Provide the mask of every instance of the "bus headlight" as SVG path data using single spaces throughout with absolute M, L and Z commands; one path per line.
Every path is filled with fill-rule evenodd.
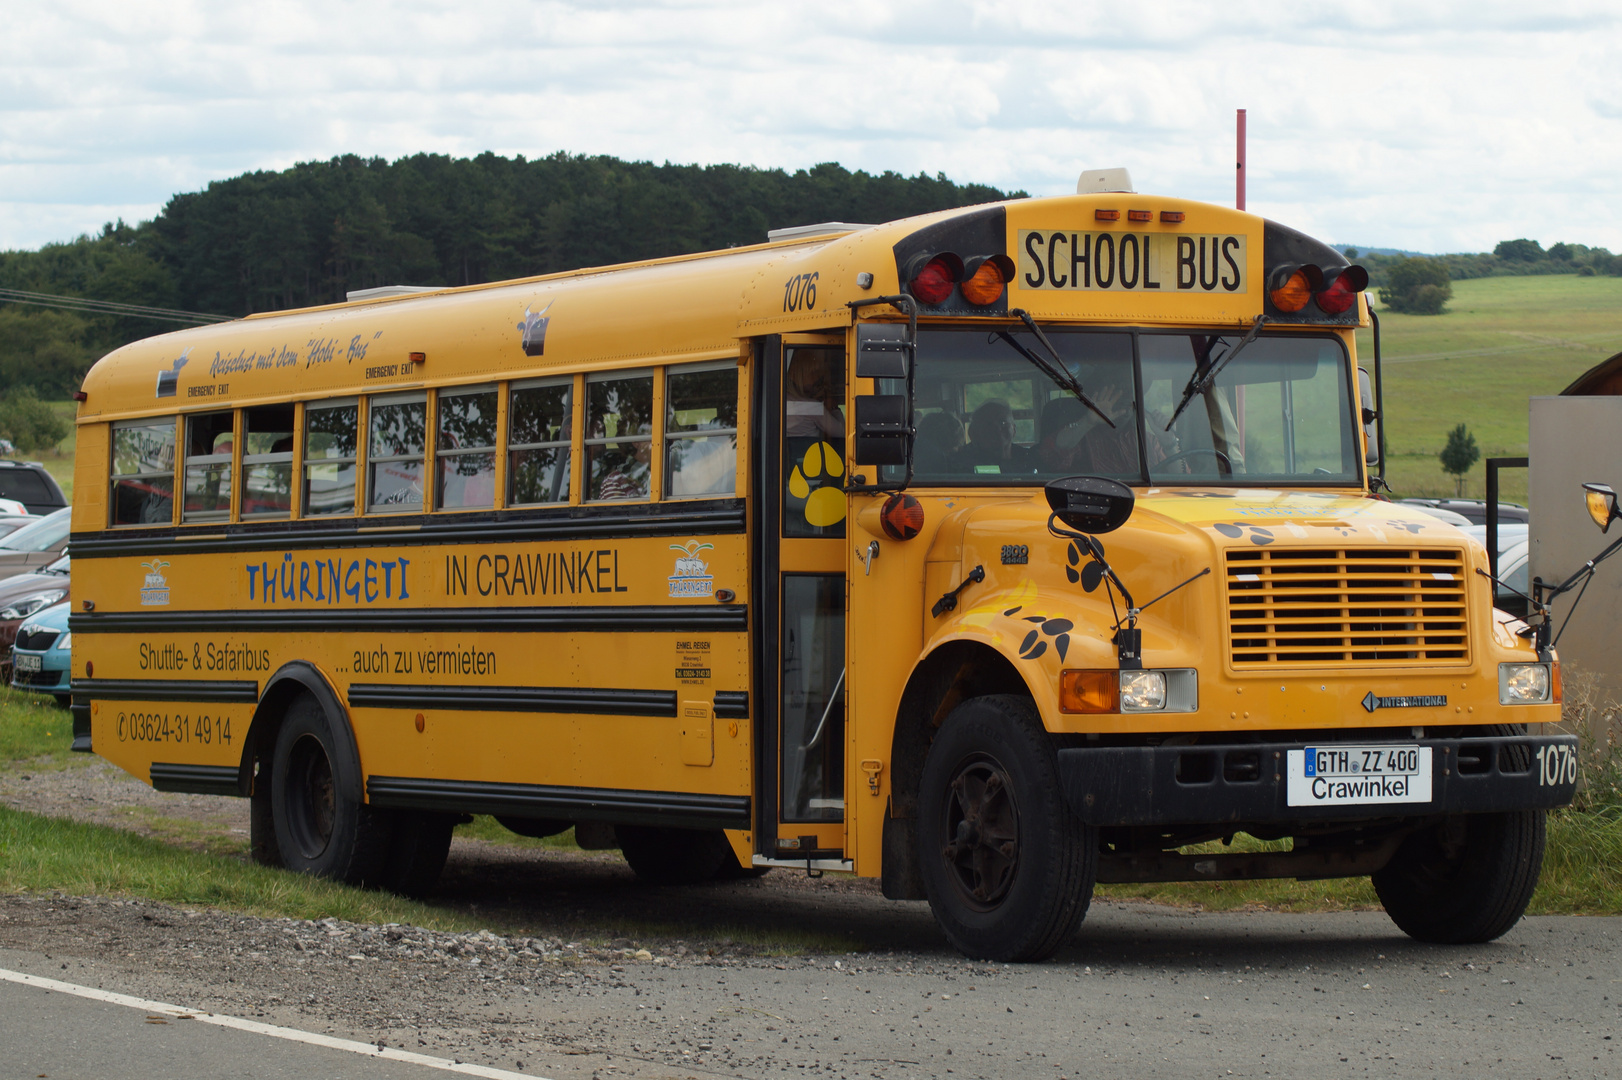
M 1505 705 L 1546 703 L 1552 700 L 1552 681 L 1549 663 L 1506 663 L 1499 666 L 1500 703 Z
M 1123 670 L 1120 675 L 1120 705 L 1123 712 L 1156 711 L 1164 709 L 1166 702 L 1166 679 L 1163 672 L 1148 670 Z

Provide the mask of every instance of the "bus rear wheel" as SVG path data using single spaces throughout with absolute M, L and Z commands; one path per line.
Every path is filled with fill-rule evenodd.
M 1388 914 L 1402 931 L 1419 941 L 1442 944 L 1473 944 L 1491 941 L 1505 933 L 1521 918 L 1539 881 L 1547 824 L 1544 810 L 1455 815 L 1410 835 L 1383 869 L 1372 875 L 1373 885 Z
M 290 703 L 276 740 L 271 773 L 271 812 L 278 852 L 285 868 L 354 885 L 383 884 L 383 871 L 389 854 L 393 819 L 363 804 L 358 764 L 339 744 L 327 715 L 312 695 L 302 694 Z
M 1090 901 L 1097 865 L 1097 833 L 1072 816 L 1060 790 L 1055 751 L 1029 699 L 995 694 L 963 702 L 948 716 L 929 751 L 921 781 L 917 827 L 924 887 L 937 922 L 953 945 L 970 957 L 1002 961 L 1046 960 L 1075 931 Z

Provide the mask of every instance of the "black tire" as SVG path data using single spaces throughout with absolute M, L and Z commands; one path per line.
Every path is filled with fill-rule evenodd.
M 250 854 L 254 862 L 269 867 L 281 868 L 283 864 L 276 836 L 271 805 L 271 761 L 261 758 L 258 763 L 250 798 Z
M 1490 941 L 1504 934 L 1521 918 L 1537 886 L 1545 845 L 1546 819 L 1544 810 L 1519 811 L 1451 816 L 1408 837 L 1385 868 L 1372 875 L 1373 885 L 1388 914 L 1400 929 L 1418 941 L 1442 944 L 1472 944 Z
M 302 693 L 290 703 L 277 737 L 271 773 L 271 811 L 277 845 L 285 868 L 354 885 L 374 886 L 382 883 L 391 840 L 392 817 L 363 804 L 359 764 L 347 743 L 340 743 L 322 707 L 312 695 Z
M 440 879 L 452 841 L 453 830 L 459 819 L 458 815 L 411 810 L 393 812 L 392 835 L 380 885 L 388 890 L 407 897 L 420 898 L 432 892 Z
M 697 830 L 644 826 L 618 825 L 616 831 L 624 857 L 641 882 L 652 885 L 692 885 L 716 878 L 727 860 L 737 863 L 722 830 Z
M 952 944 L 972 958 L 1009 962 L 1045 960 L 1075 931 L 1089 904 L 1097 870 L 1098 835 L 1072 815 L 1061 793 L 1054 749 L 1029 699 L 1002 694 L 971 699 L 953 710 L 934 739 L 921 778 L 917 824 L 920 864 L 926 892 L 935 918 Z
M 756 879 L 768 873 L 772 868 L 767 866 L 746 866 L 739 861 L 729 842 L 727 854 L 714 876 L 716 880 L 726 881 L 731 880 Z

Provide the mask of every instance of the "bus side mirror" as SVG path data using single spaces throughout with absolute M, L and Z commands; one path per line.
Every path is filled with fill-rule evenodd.
M 1131 489 L 1118 481 L 1096 476 L 1074 476 L 1057 479 L 1045 485 L 1044 492 L 1050 507 L 1062 523 L 1079 532 L 1096 535 L 1110 532 L 1118 528 L 1129 519 L 1135 503 L 1135 497 Z
M 1608 532 L 1609 524 L 1619 516 L 1616 493 L 1610 486 L 1599 483 L 1584 483 L 1585 499 L 1590 516 L 1603 533 Z
M 1379 415 L 1374 406 L 1374 398 L 1371 379 L 1367 370 L 1359 368 L 1358 375 L 1361 417 L 1366 437 L 1366 464 L 1370 466 L 1377 465 L 1380 460 L 1380 452 L 1378 434 L 1376 425 Z
M 907 395 L 859 395 L 854 398 L 853 459 L 859 465 L 905 465 L 908 461 L 913 431 L 909 423 L 911 408 Z

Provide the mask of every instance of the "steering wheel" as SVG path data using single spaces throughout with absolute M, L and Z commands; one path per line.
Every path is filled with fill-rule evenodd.
M 1219 474 L 1231 476 L 1233 472 L 1231 462 L 1226 454 L 1213 448 L 1195 448 L 1166 457 L 1154 467 L 1155 471 L 1165 471 L 1167 467 L 1173 463 L 1185 460 L 1195 455 L 1211 455 L 1216 461 L 1219 468 Z

